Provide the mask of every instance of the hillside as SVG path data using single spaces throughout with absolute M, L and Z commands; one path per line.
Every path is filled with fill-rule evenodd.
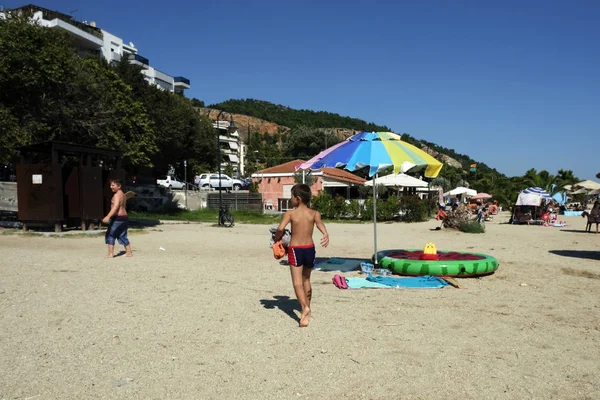
M 297 128 L 304 127 L 316 128 L 344 139 L 359 131 L 390 131 L 389 127 L 367 122 L 357 118 L 347 117 L 323 111 L 299 110 L 265 101 L 250 99 L 236 100 L 232 99 L 209 106 L 201 112 L 208 113 L 212 108 L 212 114 L 221 110 L 232 113 L 242 133 L 247 135 L 249 126 L 251 132 L 257 132 L 270 134 L 279 133 L 286 134 Z M 477 164 L 478 174 L 491 173 L 498 176 L 505 176 L 484 163 L 450 149 L 422 139 L 418 139 L 407 133 L 402 133 L 402 139 L 424 150 L 450 167 L 468 172 L 470 164 Z
M 221 109 L 230 112 L 247 115 L 268 121 L 294 129 L 303 126 L 315 128 L 327 128 L 338 127 L 360 131 L 389 131 L 388 127 L 366 122 L 357 118 L 345 117 L 338 114 L 320 111 L 304 110 L 299 110 L 284 106 L 264 101 L 251 99 L 237 100 L 227 100 L 227 101 L 209 106 L 209 108 Z

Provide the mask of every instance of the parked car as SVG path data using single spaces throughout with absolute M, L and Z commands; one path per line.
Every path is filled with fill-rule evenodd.
M 219 188 L 219 175 L 215 173 L 211 173 L 209 174 L 205 173 L 200 175 L 199 184 L 200 188 L 209 188 L 209 187 L 217 189 Z M 221 174 L 221 188 L 228 190 L 232 189 L 235 190 L 240 190 L 244 185 L 244 183 L 238 179 L 234 179 L 225 174 Z
M 181 181 L 180 181 L 173 176 L 169 175 L 165 175 L 167 176 L 162 176 L 158 178 L 156 182 L 158 184 L 157 185 L 165 187 L 171 189 L 182 189 L 185 187 L 185 183 Z

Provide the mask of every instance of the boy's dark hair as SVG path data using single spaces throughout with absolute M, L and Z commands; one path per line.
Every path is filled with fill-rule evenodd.
M 292 187 L 291 192 L 292 196 L 296 197 L 300 197 L 300 200 L 301 198 L 303 204 L 308 205 L 310 201 L 311 197 L 311 190 L 309 186 L 305 184 L 297 184 Z
M 123 186 L 122 181 L 122 180 L 118 178 L 113 178 L 115 179 L 110 179 L 110 182 L 113 183 L 117 184 L 118 185 Z

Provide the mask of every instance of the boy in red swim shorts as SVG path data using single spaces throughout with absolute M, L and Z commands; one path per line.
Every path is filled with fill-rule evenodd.
M 316 255 L 314 243 L 312 237 L 315 225 L 323 235 L 320 242 L 323 247 L 327 247 L 329 240 L 328 233 L 321 219 L 320 213 L 308 207 L 311 197 L 311 191 L 308 185 L 299 184 L 292 187 L 291 192 L 291 204 L 295 209 L 287 211 L 283 216 L 275 234 L 274 241 L 280 240 L 284 232 L 285 227 L 290 223 L 292 232 L 290 245 L 288 249 L 288 261 L 290 266 L 292 281 L 296 296 L 302 308 L 302 312 L 299 327 L 307 327 L 310 314 L 310 305 L 312 293 L 310 278 Z

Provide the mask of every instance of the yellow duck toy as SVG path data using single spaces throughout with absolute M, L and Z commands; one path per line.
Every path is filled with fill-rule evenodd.
M 422 257 L 420 257 L 424 260 L 435 260 L 439 259 L 436 248 L 435 244 L 430 242 L 426 244 L 424 248 Z

